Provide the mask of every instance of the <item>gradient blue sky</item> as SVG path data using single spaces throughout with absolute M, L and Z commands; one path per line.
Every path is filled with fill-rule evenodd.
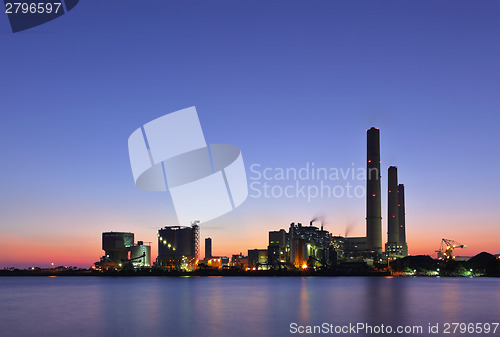
M 499 164 L 500 80 L 500 2 L 492 1 L 158 1 L 85 0 L 63 17 L 25 32 L 11 34 L 6 15 L 0 13 L 1 109 L 0 236 L 3 240 L 0 267 L 55 264 L 89 265 L 101 256 L 100 237 L 102 231 L 133 231 L 139 240 L 155 241 L 158 227 L 177 224 L 169 194 L 145 192 L 135 188 L 129 164 L 127 138 L 137 127 L 161 115 L 195 105 L 208 143 L 228 143 L 240 146 L 247 169 L 256 162 L 264 167 L 303 167 L 307 162 L 323 167 L 365 167 L 366 129 L 374 125 L 381 128 L 383 209 L 386 213 L 386 167 L 397 164 L 400 181 L 406 185 L 407 233 L 410 254 L 433 253 L 444 236 L 470 245 L 461 255 L 472 255 L 484 250 L 500 254 Z M 365 235 L 365 199 L 248 199 L 238 210 L 202 225 L 202 238 L 212 236 L 215 255 L 228 255 L 252 248 L 266 248 L 268 230 L 288 227 L 290 222 L 307 222 L 315 215 L 324 214 L 326 229 L 341 235 L 351 226 L 350 235 Z

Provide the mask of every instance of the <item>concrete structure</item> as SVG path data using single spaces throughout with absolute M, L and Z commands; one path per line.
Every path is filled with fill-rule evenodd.
M 387 255 L 390 256 L 396 255 L 400 255 L 398 250 L 399 242 L 399 229 L 398 204 L 397 185 L 398 187 L 397 176 L 397 167 L 391 165 L 388 169 L 388 202 L 387 225 L 388 233 L 386 246 L 385 249 Z
M 366 242 L 367 251 L 372 251 L 380 255 L 382 251 L 382 241 L 381 226 L 382 222 L 381 211 L 380 158 L 380 136 L 379 129 L 372 127 L 367 132 L 367 155 L 366 208 L 366 233 L 367 237 Z
M 103 232 L 102 235 L 102 249 L 106 252 L 104 257 L 115 263 L 119 264 L 127 262 L 129 259 L 129 252 L 131 248 L 134 244 L 134 234 L 129 232 Z
M 132 246 L 130 252 L 130 260 L 135 268 L 142 268 L 151 266 L 151 245 L 145 245 L 143 241 L 138 241 L 136 245 Z
M 330 260 L 329 252 L 332 245 L 332 235 L 327 231 L 314 226 L 313 227 L 312 221 L 309 226 L 304 226 L 300 223 L 296 224 L 292 223 L 289 230 L 289 263 L 294 265 L 297 268 L 305 268 L 309 266 L 325 267 L 329 264 Z
M 256 268 L 256 269 L 260 267 L 264 269 L 267 269 L 268 256 L 267 255 L 268 250 L 266 249 L 254 249 L 252 250 L 248 250 L 248 267 L 251 268 Z
M 205 260 L 212 258 L 212 239 L 210 238 L 206 238 L 205 241 Z
M 144 241 L 140 241 L 134 246 L 134 234 L 129 232 L 104 232 L 102 235 L 102 248 L 105 252 L 105 255 L 101 257 L 100 261 L 94 264 L 96 269 L 101 270 L 118 270 L 123 268 L 130 269 L 147 267 L 151 267 L 151 249 L 150 245 L 144 245 Z
M 334 259 L 329 259 L 332 260 L 337 265 L 338 261 L 343 259 L 345 255 L 344 256 L 346 244 L 346 238 L 345 238 L 341 236 L 332 236 L 332 247 L 335 252 L 335 254 Z M 366 249 L 366 237 L 364 237 L 364 246 Z
M 248 267 L 248 256 L 245 256 L 241 253 L 237 255 L 232 255 L 230 266 L 239 268 L 244 270 L 245 269 Z
M 406 235 L 405 212 L 405 193 L 404 184 L 398 184 L 398 209 L 399 231 L 399 244 L 402 245 L 402 256 L 408 256 L 408 248 L 406 240 Z
M 222 268 L 222 263 L 221 259 L 217 258 L 210 258 L 205 260 L 208 262 L 206 263 L 208 267 L 220 269 Z
M 269 234 L 268 257 L 268 264 L 273 268 L 279 268 L 286 263 L 288 250 L 287 248 L 288 244 L 288 236 L 285 230 L 283 229 L 277 231 L 270 231 Z
M 206 263 L 208 267 L 221 269 L 221 268 L 229 265 L 229 258 L 227 257 L 213 257 L 209 259 L 206 259 Z
M 158 250 L 157 265 L 170 270 L 176 269 L 189 270 L 196 268 L 197 262 L 197 245 L 199 232 L 197 224 L 190 227 L 172 226 L 162 228 L 158 232 Z
M 403 256 L 403 246 L 400 240 L 399 227 L 400 229 L 399 216 L 399 209 L 398 204 L 399 200 L 398 195 L 398 189 L 397 166 L 392 166 L 388 168 L 388 218 L 387 222 L 388 226 L 388 237 L 385 249 L 386 256 L 391 257 L 399 257 Z
M 366 237 L 348 237 L 344 239 L 344 251 L 347 252 L 365 252 L 367 248 L 367 241 Z

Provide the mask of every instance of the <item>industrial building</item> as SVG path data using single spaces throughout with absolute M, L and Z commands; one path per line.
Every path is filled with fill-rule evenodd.
M 102 248 L 105 252 L 105 256 L 111 260 L 117 262 L 125 263 L 129 258 L 129 252 L 131 248 L 134 244 L 134 234 L 129 232 L 103 232 L 102 235 Z
M 244 256 L 240 251 L 240 254 L 234 255 L 232 255 L 231 261 L 229 265 L 233 267 L 236 267 L 240 269 L 244 269 L 248 268 L 248 256 Z
M 322 225 L 321 228 L 314 226 L 312 220 L 309 226 L 304 226 L 300 223 L 291 223 L 288 232 L 283 229 L 269 232 L 269 243 L 267 251 L 267 267 L 273 269 L 280 269 L 286 267 L 304 268 L 313 267 L 325 267 L 336 263 L 340 251 L 336 251 L 344 245 L 343 237 L 341 241 L 338 237 L 333 237 L 329 232 L 324 230 Z M 257 259 L 257 251 L 264 255 L 264 250 L 249 250 L 248 256 L 249 266 L 254 266 Z
M 217 256 L 219 257 L 212 257 L 208 259 L 205 260 L 207 266 L 213 268 L 217 268 L 219 269 L 225 267 L 229 265 L 230 261 L 229 257 L 221 256 Z
M 134 234 L 129 232 L 102 232 L 102 248 L 106 254 L 99 260 L 101 261 L 95 263 L 95 267 L 100 270 L 115 270 L 123 268 L 131 269 L 132 268 L 142 268 L 151 266 L 151 246 L 146 244 L 142 241 L 140 241 L 136 244 L 134 244 Z
M 212 239 L 210 238 L 205 238 L 205 256 L 203 260 L 198 262 L 200 263 L 211 268 L 217 268 L 219 269 L 228 266 L 230 261 L 229 257 L 223 256 L 214 256 L 212 252 Z
M 367 237 L 346 237 L 344 240 L 344 245 L 343 249 L 345 257 L 351 259 L 355 258 L 364 257 L 366 252 L 368 252 L 367 247 Z
M 157 266 L 166 268 L 168 270 L 192 270 L 196 268 L 198 258 L 199 244 L 199 226 L 195 224 L 189 227 L 175 226 L 168 226 L 163 228 L 158 231 L 158 249 Z
M 130 255 L 130 259 L 135 269 L 139 268 L 148 267 L 152 266 L 151 265 L 151 245 L 145 245 L 143 241 L 138 241 L 137 244 L 131 247 Z
M 312 220 L 309 226 L 302 226 L 301 222 L 296 225 L 292 223 L 289 230 L 289 243 L 290 247 L 289 262 L 297 268 L 305 268 L 308 266 L 327 266 L 330 262 L 330 256 L 329 251 L 332 244 L 332 236 L 329 232 L 324 230 L 322 225 L 321 228 L 314 226 Z
M 263 269 L 267 269 L 268 261 L 268 250 L 266 249 L 251 249 L 253 250 L 248 250 L 248 268 L 254 268 L 259 269 L 259 268 Z
M 282 229 L 278 231 L 270 231 L 269 234 L 268 257 L 268 264 L 274 268 L 282 266 L 287 262 L 287 258 L 289 250 L 289 243 L 287 234 L 285 230 Z

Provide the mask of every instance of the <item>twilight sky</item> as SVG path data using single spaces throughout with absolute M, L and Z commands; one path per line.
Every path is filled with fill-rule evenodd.
M 500 254 L 499 160 L 500 133 L 500 3 L 496 1 L 383 0 L 379 1 L 161 1 L 85 0 L 64 16 L 49 23 L 17 34 L 11 33 L 6 15 L 0 12 L 0 59 L 3 67 L 0 82 L 0 135 L 1 171 L 0 207 L 1 267 L 18 266 L 76 265 L 87 267 L 100 258 L 102 231 L 132 231 L 137 240 L 153 241 L 153 260 L 157 255 L 156 233 L 160 227 L 178 224 L 169 194 L 142 191 L 135 187 L 129 163 L 127 139 L 136 128 L 164 114 L 196 105 L 207 143 L 232 143 L 241 148 L 249 182 L 264 183 L 250 167 L 299 169 L 305 167 L 351 169 L 365 168 L 366 129 L 375 126 L 381 129 L 383 238 L 386 242 L 387 166 L 398 165 L 399 181 L 406 186 L 407 237 L 410 254 L 434 254 L 444 236 L 470 246 L 457 255 L 473 255 L 483 251 Z M 365 236 L 365 198 L 352 197 L 304 198 L 300 196 L 292 198 L 249 197 L 237 210 L 201 225 L 201 238 L 213 237 L 213 255 L 229 255 L 267 246 L 268 231 L 288 227 L 291 222 L 307 222 L 314 216 L 323 215 L 326 229 L 338 235 Z M 329 184 L 364 186 L 364 181 L 349 179 L 325 182 Z M 272 180 L 267 183 L 283 188 L 298 182 Z M 319 185 L 320 181 L 298 181 L 306 186 Z

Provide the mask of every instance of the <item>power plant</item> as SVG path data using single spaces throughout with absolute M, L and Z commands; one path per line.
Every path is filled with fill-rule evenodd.
M 269 243 L 267 249 L 254 249 L 248 250 L 248 258 L 246 267 L 250 268 L 265 269 L 284 269 L 294 268 L 298 269 L 315 268 L 325 268 L 336 265 L 338 256 L 343 251 L 339 248 L 344 245 L 339 243 L 337 237 L 333 237 L 331 233 L 323 229 L 323 226 L 317 227 L 312 224 L 314 220 L 309 223 L 309 226 L 304 226 L 300 223 L 291 223 L 288 232 L 284 229 L 269 232 Z M 240 261 L 237 265 L 243 265 Z
M 387 240 L 383 252 L 382 239 L 382 213 L 380 132 L 378 128 L 372 127 L 367 131 L 366 166 L 366 237 L 346 237 L 334 236 L 323 228 L 323 224 L 319 227 L 312 225 L 317 218 L 313 219 L 307 227 L 299 223 L 291 223 L 288 232 L 284 229 L 269 232 L 269 243 L 267 249 L 250 249 L 247 256 L 234 255 L 230 264 L 228 257 L 212 256 L 212 238 L 205 238 L 205 259 L 199 262 L 199 221 L 194 221 L 191 226 L 167 226 L 158 230 L 158 255 L 156 261 L 156 267 L 168 270 L 190 271 L 196 269 L 200 262 L 200 268 L 223 268 L 228 266 L 252 269 L 272 269 L 293 268 L 297 269 L 316 268 L 329 268 L 348 263 L 362 263 L 368 265 L 387 266 L 391 260 L 408 256 L 408 247 L 406 241 L 405 202 L 405 189 L 403 184 L 398 184 L 398 169 L 395 165 L 387 168 Z M 151 247 L 142 241 L 134 245 L 134 234 L 126 232 L 104 232 L 102 238 L 102 247 L 106 254 L 97 265 L 102 269 L 116 268 L 141 268 L 151 266 Z M 451 256 L 450 252 L 442 249 L 441 257 Z

